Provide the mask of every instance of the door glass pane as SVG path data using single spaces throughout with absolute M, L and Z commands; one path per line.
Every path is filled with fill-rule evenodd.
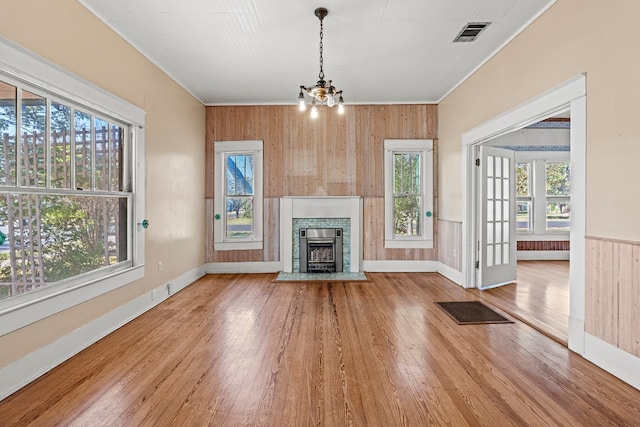
M 487 244 L 486 256 L 487 254 L 486 266 L 489 267 L 493 266 L 494 264 L 494 246 L 490 244 L 488 246 Z
M 501 221 L 502 219 L 502 202 L 500 201 L 496 201 L 495 204 L 495 220 L 497 221 Z
M 497 224 L 496 222 L 495 233 L 495 242 L 498 243 L 502 241 L 502 229 L 501 224 L 499 221 Z
M 495 251 L 495 255 L 494 264 L 497 265 L 501 265 L 502 263 L 502 245 L 500 244 L 496 244 L 495 246 L 496 250 Z
M 488 201 L 487 202 L 487 221 L 492 222 L 490 221 L 494 221 L 494 202 L 490 200 Z
M 504 199 L 508 199 L 510 196 L 509 185 L 509 181 L 508 179 L 504 179 L 503 182 L 503 197 Z
M 570 231 L 571 214 L 570 203 L 569 201 L 564 201 L 560 202 L 547 202 L 546 209 L 546 227 L 547 231 L 566 232 Z
M 493 177 L 494 175 L 494 157 L 492 156 L 487 156 L 487 176 L 489 177 Z
M 505 221 L 509 221 L 510 219 L 510 204 L 509 200 L 505 200 L 504 202 L 503 200 L 503 218 Z
M 51 106 L 50 118 L 51 124 L 50 136 L 51 152 L 51 186 L 54 188 L 60 188 L 69 189 L 71 184 L 71 108 L 66 105 L 52 101 Z
M 487 199 L 494 199 L 494 182 L 493 178 L 487 178 Z
M 503 172 L 502 176 L 505 178 L 509 178 L 510 166 L 510 159 L 507 157 L 506 157 L 501 160 L 503 160 L 503 164 L 502 171 Z
M 503 246 L 503 263 L 505 264 L 509 264 L 509 243 L 505 243 Z
M 494 223 L 492 222 L 487 222 L 486 228 L 487 232 L 487 237 L 486 235 L 487 243 L 489 244 L 493 244 L 494 242 Z
M 509 222 L 505 222 L 501 225 L 503 225 L 503 242 L 509 242 L 510 234 L 509 232 L 510 224 Z
M 502 164 L 501 159 L 500 157 L 496 157 L 495 160 L 495 172 L 494 176 L 497 177 L 501 177 L 502 175 Z
M 22 121 L 21 125 L 22 141 L 21 148 L 22 164 L 20 170 L 22 184 L 26 186 L 43 187 L 46 185 L 45 137 L 46 115 L 46 100 L 42 97 L 27 91 L 22 90 Z
M 496 181 L 495 190 L 495 199 L 502 199 L 502 183 L 500 178 L 496 178 L 495 181 Z

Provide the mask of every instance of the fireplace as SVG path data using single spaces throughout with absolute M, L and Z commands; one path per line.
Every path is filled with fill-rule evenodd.
M 283 272 L 300 272 L 300 229 L 327 228 L 342 229 L 341 235 L 343 242 L 342 249 L 342 271 L 347 273 L 360 272 L 360 265 L 362 258 L 362 217 L 363 203 L 362 198 L 355 196 L 286 196 L 280 199 L 280 237 L 281 249 L 280 258 L 283 264 Z
M 299 233 L 300 273 L 338 272 L 343 272 L 343 229 L 339 228 L 302 228 Z

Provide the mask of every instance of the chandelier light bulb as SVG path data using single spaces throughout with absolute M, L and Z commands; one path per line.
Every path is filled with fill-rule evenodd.
M 327 98 L 327 106 L 329 107 L 333 107 L 335 104 L 335 100 L 333 96 L 332 95 L 328 95 Z
M 342 104 L 338 104 L 338 113 L 340 114 L 344 114 L 344 105 Z
M 315 103 L 315 99 L 314 99 L 311 110 L 311 112 L 310 114 L 312 119 L 314 119 L 318 117 L 318 111 L 317 107 Z

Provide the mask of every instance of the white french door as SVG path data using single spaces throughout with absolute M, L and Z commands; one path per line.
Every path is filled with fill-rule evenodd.
M 479 149 L 477 167 L 479 175 L 476 181 L 479 185 L 477 210 L 479 214 L 477 227 L 478 233 L 478 239 L 476 261 L 478 288 L 485 289 L 515 282 L 517 272 L 516 246 L 515 171 L 515 151 L 480 145 Z

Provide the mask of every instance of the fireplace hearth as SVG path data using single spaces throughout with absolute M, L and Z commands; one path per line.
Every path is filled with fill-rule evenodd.
M 301 228 L 299 235 L 300 263 L 300 273 L 312 273 L 343 272 L 343 230 L 340 228 Z

